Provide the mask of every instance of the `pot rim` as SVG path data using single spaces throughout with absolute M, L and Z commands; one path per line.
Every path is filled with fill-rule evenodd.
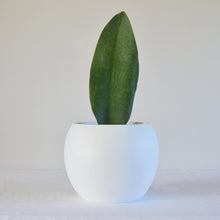
M 123 127 L 128 126 L 142 126 L 140 125 L 144 126 L 142 125 L 152 126 L 151 123 L 147 122 L 130 122 L 126 124 L 97 124 L 97 122 L 74 122 L 76 123 L 72 123 L 72 125 L 77 125 L 84 126 L 82 125 L 97 126 L 104 126 L 102 127 L 107 126 L 125 126 Z

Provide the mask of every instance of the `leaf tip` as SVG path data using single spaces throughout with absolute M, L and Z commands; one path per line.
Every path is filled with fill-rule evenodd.
M 118 13 L 118 15 L 125 16 L 127 16 L 126 12 L 124 11 L 122 11 Z

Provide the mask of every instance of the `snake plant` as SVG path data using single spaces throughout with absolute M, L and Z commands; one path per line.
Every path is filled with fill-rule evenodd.
M 95 51 L 90 71 L 90 79 L 89 83 L 90 101 L 92 109 L 98 123 L 99 124 L 126 124 L 130 117 L 138 79 L 139 70 L 138 53 L 135 39 L 129 19 L 125 12 L 121 12 L 114 16 L 105 27 L 102 32 L 98 41 Z

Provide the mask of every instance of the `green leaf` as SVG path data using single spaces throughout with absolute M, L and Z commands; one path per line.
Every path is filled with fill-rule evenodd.
M 98 124 L 126 124 L 130 117 L 132 109 L 134 97 L 137 85 L 139 68 L 137 47 L 130 22 L 125 12 L 121 12 L 113 17 L 103 30 L 97 44 L 90 71 L 90 101 L 93 112 L 97 120 Z

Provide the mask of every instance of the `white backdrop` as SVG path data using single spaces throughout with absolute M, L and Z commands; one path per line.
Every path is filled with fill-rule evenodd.
M 88 89 L 89 71 L 92 58 L 99 35 L 105 24 L 118 12 L 125 10 L 131 21 L 134 31 L 139 51 L 140 71 L 138 87 L 135 99 L 131 121 L 143 121 L 151 122 L 157 133 L 160 147 L 160 169 L 213 169 L 220 168 L 220 103 L 219 99 L 220 89 L 219 83 L 220 79 L 220 0 L 137 0 L 133 1 L 123 0 L 113 0 L 109 1 L 99 0 L 88 1 L 60 0 L 0 0 L 0 169 L 56 169 L 63 168 L 63 146 L 66 133 L 72 122 L 95 120 L 90 107 Z

